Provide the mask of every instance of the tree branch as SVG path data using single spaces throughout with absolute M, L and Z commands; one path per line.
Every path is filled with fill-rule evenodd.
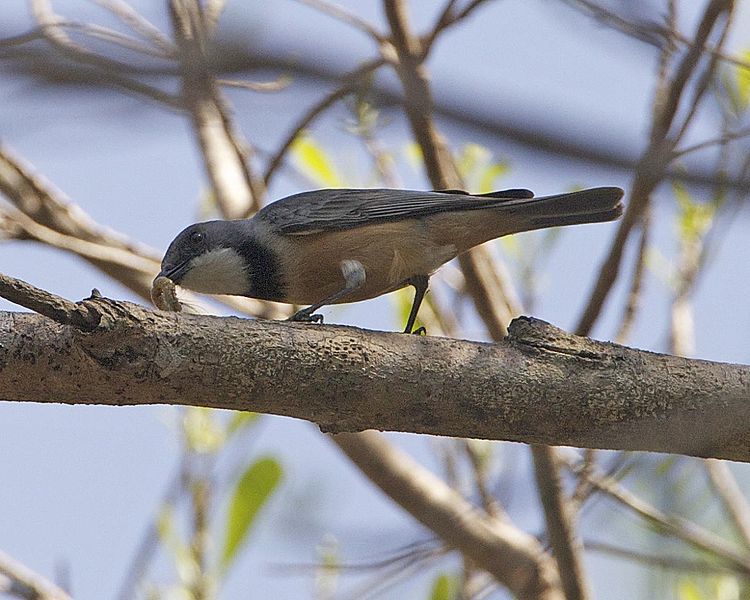
M 417 519 L 436 533 L 451 546 L 457 549 L 511 590 L 519 599 L 562 600 L 556 571 L 536 539 L 507 522 L 483 515 L 440 479 L 416 463 L 407 455 L 397 450 L 375 432 L 336 435 L 331 438 L 372 481 Z
M 562 485 L 559 462 L 556 449 L 549 446 L 532 445 L 531 449 L 534 462 L 534 470 L 545 517 L 550 545 L 558 565 L 558 569 L 566 600 L 584 600 L 591 597 L 583 563 L 583 546 L 575 531 L 575 521 L 572 501 L 566 496 Z
M 20 598 L 31 600 L 73 600 L 66 592 L 43 577 L 0 550 L 0 593 L 11 595 Z
M 667 452 L 750 462 L 750 449 L 746 442 L 750 429 L 750 367 L 662 355 L 576 337 L 540 321 L 520 317 L 511 324 L 508 340 L 493 344 L 375 332 L 340 326 L 321 326 L 154 312 L 133 304 L 94 297 L 80 302 L 98 324 L 92 332 L 83 333 L 32 314 L 0 313 L 0 396 L 2 400 L 122 405 L 162 403 L 246 410 L 291 416 L 314 421 L 331 433 L 376 429 L 572 446 Z
M 208 62 L 207 49 L 209 40 L 199 2 L 195 0 L 170 0 L 169 9 L 175 38 L 179 47 L 182 81 L 182 96 L 192 118 L 193 127 L 200 147 L 205 169 L 223 217 L 229 219 L 242 218 L 249 210 L 258 210 L 265 191 L 264 183 L 253 173 L 249 163 L 246 148 L 239 138 Z

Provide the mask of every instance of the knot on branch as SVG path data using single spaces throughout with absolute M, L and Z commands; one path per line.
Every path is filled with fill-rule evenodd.
M 608 357 L 617 346 L 596 341 L 569 333 L 542 320 L 531 317 L 522 316 L 515 319 L 510 323 L 506 340 L 513 345 L 529 347 L 541 350 L 564 354 L 586 359 L 602 360 Z

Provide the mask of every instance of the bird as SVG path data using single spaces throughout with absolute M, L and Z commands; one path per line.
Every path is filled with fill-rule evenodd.
M 552 227 L 612 221 L 621 216 L 623 190 L 617 187 L 598 187 L 538 198 L 528 189 L 511 189 L 473 195 L 461 190 L 420 191 L 396 189 L 324 189 L 302 192 L 268 204 L 249 219 L 208 221 L 188 226 L 171 242 L 163 258 L 159 275 L 182 287 L 201 293 L 235 295 L 306 306 L 287 319 L 292 321 L 321 322 L 323 317 L 315 312 L 326 305 L 363 301 L 409 286 L 414 286 L 415 294 L 404 332 L 411 334 L 432 273 L 448 261 L 478 245 L 509 234 Z

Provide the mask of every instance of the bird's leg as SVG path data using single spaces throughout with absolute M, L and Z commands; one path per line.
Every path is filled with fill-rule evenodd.
M 361 262 L 352 259 L 341 261 L 341 270 L 344 277 L 345 285 L 342 289 L 318 302 L 297 312 L 286 320 L 288 321 L 311 322 L 323 322 L 323 316 L 318 314 L 314 314 L 316 310 L 324 306 L 337 302 L 351 293 L 363 285 L 366 279 L 366 272 L 364 267 Z
M 407 282 L 415 288 L 415 295 L 413 303 L 407 322 L 404 333 L 411 333 L 420 307 L 428 287 L 429 276 L 425 275 L 412 276 Z M 424 327 L 420 327 L 419 329 L 412 333 L 419 334 L 425 333 Z

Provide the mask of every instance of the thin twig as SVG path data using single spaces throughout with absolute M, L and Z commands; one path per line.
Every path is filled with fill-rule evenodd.
M 665 43 L 670 44 L 676 42 L 688 47 L 692 42 L 688 37 L 671 27 L 663 27 L 654 22 L 630 21 L 611 10 L 591 0 L 568 0 L 568 4 L 575 8 L 579 5 L 601 23 L 619 31 L 633 38 L 647 43 L 653 46 L 660 47 Z M 736 66 L 750 69 L 750 61 L 738 56 L 726 53 L 715 47 L 707 44 L 703 46 L 703 51 L 717 57 L 722 61 Z
M 723 144 L 750 136 L 750 127 L 746 127 L 733 132 L 725 133 L 718 137 L 709 139 L 699 143 L 680 149 L 675 150 L 673 154 L 674 158 L 681 158 L 688 154 L 702 150 L 711 147 Z
M 150 41 L 155 47 L 160 48 L 162 52 L 169 56 L 175 57 L 177 50 L 176 45 L 157 27 L 124 0 L 90 0 L 112 12 L 112 14 L 138 34 L 145 39 Z
M 458 23 L 466 18 L 476 9 L 487 0 L 472 0 L 461 10 L 455 11 L 456 0 L 448 0 L 443 10 L 429 34 L 422 40 L 422 56 L 426 57 L 437 39 L 444 30 Z
M 750 550 L 750 503 L 743 492 L 729 466 L 726 462 L 714 459 L 706 459 L 703 464 L 712 485 L 722 502 L 745 546 Z
M 327 0 L 296 0 L 297 2 L 305 4 L 346 24 L 366 33 L 380 44 L 384 43 L 386 39 L 384 35 L 377 31 L 375 27 L 360 17 L 355 13 L 346 9 L 339 5 Z
M 363 79 L 385 64 L 385 59 L 378 58 L 366 62 L 355 70 L 345 75 L 342 79 L 347 83 L 332 91 L 309 109 L 294 125 L 268 163 L 263 179 L 266 186 L 269 186 L 272 178 L 282 163 L 287 152 L 301 132 L 305 129 L 319 116 L 339 100 L 354 92 L 360 86 Z
M 606 259 L 600 268 L 595 284 L 576 327 L 576 334 L 587 335 L 600 315 L 606 300 L 619 274 L 624 249 L 634 226 L 641 221 L 643 213 L 649 203 L 651 194 L 663 177 L 671 160 L 675 142 L 669 136 L 680 100 L 701 58 L 701 51 L 720 16 L 732 7 L 732 0 L 711 0 L 705 10 L 697 30 L 694 43 L 683 56 L 664 95 L 657 90 L 657 99 L 648 146 L 642 155 L 634 174 L 629 203 L 611 244 Z
M 259 82 L 229 79 L 217 79 L 216 83 L 221 86 L 239 88 L 259 92 L 276 92 L 284 89 L 290 85 L 292 79 L 287 76 L 282 76 L 274 81 L 264 82 Z
M 641 300 L 645 271 L 647 251 L 650 243 L 651 221 L 651 211 L 648 207 L 644 212 L 640 227 L 640 235 L 633 273 L 626 302 L 615 339 L 617 343 L 624 344 L 629 336 L 641 304 Z
M 729 565 L 735 570 L 746 575 L 750 575 L 750 555 L 740 552 L 727 542 L 710 531 L 684 518 L 674 515 L 668 515 L 648 503 L 625 488 L 617 481 L 610 477 L 603 476 L 597 472 L 592 472 L 587 479 L 592 485 L 653 525 L 660 531 L 677 538 L 701 550 L 713 555 Z M 572 466 L 574 471 L 578 471 L 577 466 Z
M 0 550 L 0 593 L 6 594 L 27 600 L 72 600 L 70 595 L 47 579 Z
M 673 557 L 647 553 L 641 550 L 632 550 L 604 542 L 586 541 L 583 546 L 588 550 L 622 558 L 648 566 L 671 570 L 708 575 L 731 573 L 748 577 L 746 573 L 739 573 L 729 567 L 705 560 L 684 558 L 675 556 Z
M 507 514 L 499 503 L 490 492 L 487 484 L 486 469 L 482 464 L 482 459 L 471 440 L 462 440 L 462 444 L 471 465 L 475 484 L 481 500 L 483 508 L 487 514 L 494 518 L 509 519 Z

